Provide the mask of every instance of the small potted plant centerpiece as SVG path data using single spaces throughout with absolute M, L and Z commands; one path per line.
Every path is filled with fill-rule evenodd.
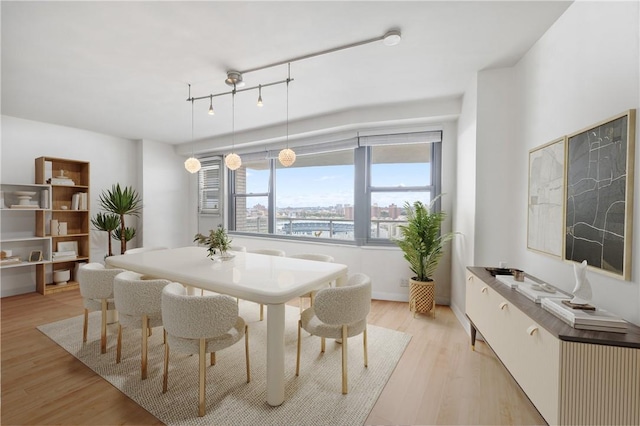
M 399 226 L 402 235 L 401 239 L 393 240 L 402 250 L 411 270 L 416 275 L 410 279 L 410 308 L 413 313 L 428 313 L 432 311 L 435 317 L 435 283 L 433 275 L 444 252 L 444 244 L 453 238 L 454 233 L 447 233 L 441 236 L 441 225 L 445 218 L 445 213 L 441 211 L 433 211 L 433 206 L 438 197 L 436 197 L 428 206 L 419 201 L 412 203 L 406 202 L 405 207 L 408 224 Z
M 230 253 L 228 251 L 232 241 L 228 236 L 226 231 L 222 226 L 218 226 L 218 228 L 214 230 L 210 230 L 208 237 L 200 233 L 196 234 L 193 241 L 208 247 L 208 256 L 214 261 L 217 257 L 221 260 L 227 260 L 235 257 Z

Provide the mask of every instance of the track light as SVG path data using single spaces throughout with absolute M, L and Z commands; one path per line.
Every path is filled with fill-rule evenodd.
M 262 107 L 263 106 L 263 102 L 261 94 L 261 85 L 259 85 L 259 96 L 257 101 L 257 105 L 258 107 Z
M 210 106 L 208 112 L 209 115 L 213 115 L 215 114 L 212 104 L 212 97 L 213 97 L 211 94 L 210 99 Z

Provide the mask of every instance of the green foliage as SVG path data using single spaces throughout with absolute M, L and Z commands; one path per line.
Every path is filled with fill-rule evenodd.
M 108 251 L 107 256 L 112 256 L 112 242 L 111 244 L 112 232 L 114 231 L 119 227 L 120 223 L 120 218 L 118 215 L 110 213 L 104 213 L 98 212 L 95 217 L 91 219 L 91 222 L 95 228 L 101 231 L 106 231 L 108 234 Z
M 135 230 L 130 227 L 128 232 L 125 223 L 125 215 L 139 216 L 142 208 L 142 201 L 136 190 L 129 186 L 123 188 L 118 184 L 112 185 L 111 190 L 107 190 L 102 193 L 99 198 L 102 209 L 110 213 L 120 216 L 120 228 L 116 237 L 114 232 L 114 238 L 121 241 L 121 255 L 126 251 L 126 243 L 135 236 Z M 132 235 L 131 238 L 126 238 L 128 235 Z M 125 239 L 120 237 L 124 235 Z
M 135 237 L 136 233 L 136 232 L 135 228 L 126 227 L 124 230 L 124 234 L 122 232 L 121 228 L 116 229 L 114 232 L 113 237 L 114 239 L 123 242 L 122 235 L 124 235 L 124 240 L 125 243 L 131 240 Z
M 444 212 L 433 212 L 433 205 L 438 198 L 436 198 L 427 206 L 418 200 L 411 205 L 408 201 L 404 204 L 407 212 L 407 225 L 399 225 L 402 235 L 402 239 L 393 240 L 404 251 L 404 258 L 408 261 L 411 271 L 417 275 L 414 279 L 421 281 L 430 281 L 444 252 L 444 244 L 453 238 L 454 233 L 440 234 L 442 223 L 446 216 Z
M 217 230 L 210 230 L 208 237 L 200 233 L 196 234 L 193 241 L 208 247 L 208 257 L 213 257 L 218 249 L 222 254 L 226 253 L 229 249 L 232 241 L 228 236 L 226 230 L 222 226 L 218 226 Z

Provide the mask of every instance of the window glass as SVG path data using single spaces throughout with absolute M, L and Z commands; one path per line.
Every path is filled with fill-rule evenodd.
M 345 150 L 336 152 L 299 156 L 292 166 L 286 168 L 277 163 L 276 174 L 276 233 L 285 235 L 324 238 L 354 239 L 353 207 L 354 201 L 354 150 Z
M 236 231 L 256 233 L 268 233 L 269 216 L 268 211 L 268 197 L 264 196 L 248 196 L 246 197 L 236 197 L 235 202 L 236 224 Z
M 371 228 L 370 238 L 379 239 L 386 239 L 399 237 L 399 230 L 396 225 L 406 223 L 406 219 L 405 202 L 412 204 L 416 201 L 421 201 L 428 206 L 431 200 L 431 192 L 426 191 L 424 192 L 371 192 Z
M 404 144 L 375 146 L 371 147 L 371 186 L 376 187 L 393 187 L 420 186 L 431 185 L 431 144 L 425 143 L 417 144 Z

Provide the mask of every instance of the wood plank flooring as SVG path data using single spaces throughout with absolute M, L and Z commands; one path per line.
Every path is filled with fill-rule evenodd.
M 489 348 L 481 342 L 476 343 L 476 352 L 470 350 L 469 338 L 449 307 L 437 306 L 436 318 L 419 315 L 414 319 L 405 302 L 373 301 L 368 323 L 409 333 L 414 336 L 367 420 L 366 424 L 466 424 L 545 424 L 542 418 Z M 37 330 L 36 326 L 79 315 L 82 311 L 82 300 L 77 290 L 44 296 L 34 293 L 0 299 L 1 321 L 1 425 L 88 424 L 154 425 L 162 423 Z M 375 353 L 369 353 L 369 362 L 375 362 Z

